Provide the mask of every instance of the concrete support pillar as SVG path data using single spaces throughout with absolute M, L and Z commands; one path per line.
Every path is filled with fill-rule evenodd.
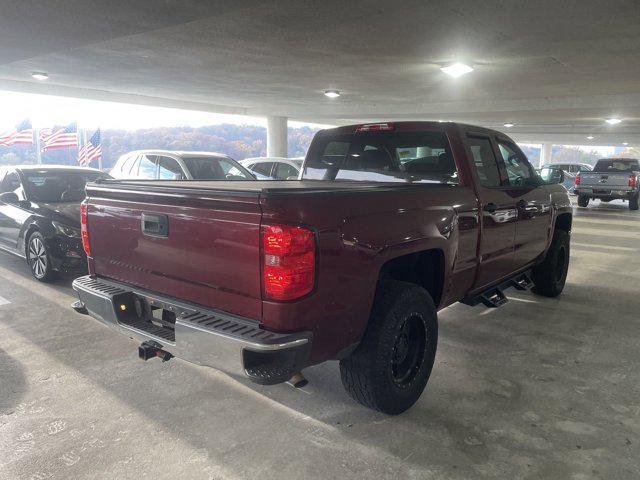
M 551 162 L 551 152 L 552 144 L 550 143 L 544 143 L 541 145 L 540 162 L 539 167 L 540 167 L 545 164 Z
M 287 117 L 275 116 L 269 116 L 267 119 L 267 157 L 288 157 L 288 146 Z

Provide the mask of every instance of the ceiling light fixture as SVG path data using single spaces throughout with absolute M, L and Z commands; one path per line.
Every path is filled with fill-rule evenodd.
M 50 76 L 46 73 L 42 72 L 32 72 L 31 75 L 33 78 L 42 81 L 47 80 L 49 77 Z
M 610 124 L 611 125 L 616 125 L 622 122 L 622 120 L 618 118 L 608 118 L 610 119 L 606 119 L 606 123 Z
M 515 126 L 515 124 L 510 122 L 506 122 L 508 123 L 504 123 L 504 127 L 509 128 L 511 128 Z
M 590 135 L 586 137 L 588 140 L 593 140 L 595 137 L 591 135 Z
M 324 95 L 329 98 L 336 98 L 340 96 L 342 94 L 337 90 L 326 90 L 325 92 L 324 90 Z
M 441 67 L 441 71 L 446 74 L 454 78 L 457 78 L 468 73 L 472 72 L 474 69 L 466 64 L 458 62 L 445 67 Z
M 624 146 L 628 146 L 629 145 L 628 142 L 623 142 L 622 145 Z

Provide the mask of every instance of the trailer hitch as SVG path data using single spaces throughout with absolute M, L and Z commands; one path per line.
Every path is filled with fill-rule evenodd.
M 164 362 L 169 361 L 173 356 L 170 352 L 164 351 L 159 343 L 151 340 L 147 340 L 141 344 L 138 348 L 138 354 L 140 359 L 146 361 L 152 358 L 158 357 Z

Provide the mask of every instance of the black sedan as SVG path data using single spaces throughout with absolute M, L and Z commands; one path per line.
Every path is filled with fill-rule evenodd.
M 109 176 L 96 169 L 77 167 L 41 165 L 25 165 L 0 168 L 0 249 L 26 258 L 34 277 L 41 281 L 49 281 L 59 272 L 80 272 L 86 269 L 86 257 L 82 244 L 80 232 L 80 205 L 85 196 L 85 183 Z

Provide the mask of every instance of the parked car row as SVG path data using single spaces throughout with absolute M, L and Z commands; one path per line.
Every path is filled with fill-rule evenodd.
M 89 270 L 72 283 L 79 297 L 73 308 L 138 341 L 141 359 L 178 357 L 247 377 L 260 384 L 302 383 L 301 369 L 329 360 L 339 360 L 342 383 L 348 394 L 363 405 L 394 415 L 412 406 L 424 390 L 434 364 L 438 336 L 437 311 L 455 302 L 499 308 L 508 300 L 503 290 L 511 287 L 554 298 L 563 291 L 569 264 L 572 212 L 561 169 L 545 168 L 539 176 L 515 143 L 501 132 L 461 124 L 432 122 L 399 122 L 347 126 L 320 131 L 314 138 L 305 161 L 282 159 L 246 159 L 243 166 L 226 156 L 204 152 L 135 151 L 120 158 L 109 175 L 88 168 L 30 166 L 5 169 L 0 176 L 0 229 L 2 248 L 26 258 L 36 279 L 46 281 L 58 271 Z M 256 181 L 256 175 L 274 179 L 269 182 Z

